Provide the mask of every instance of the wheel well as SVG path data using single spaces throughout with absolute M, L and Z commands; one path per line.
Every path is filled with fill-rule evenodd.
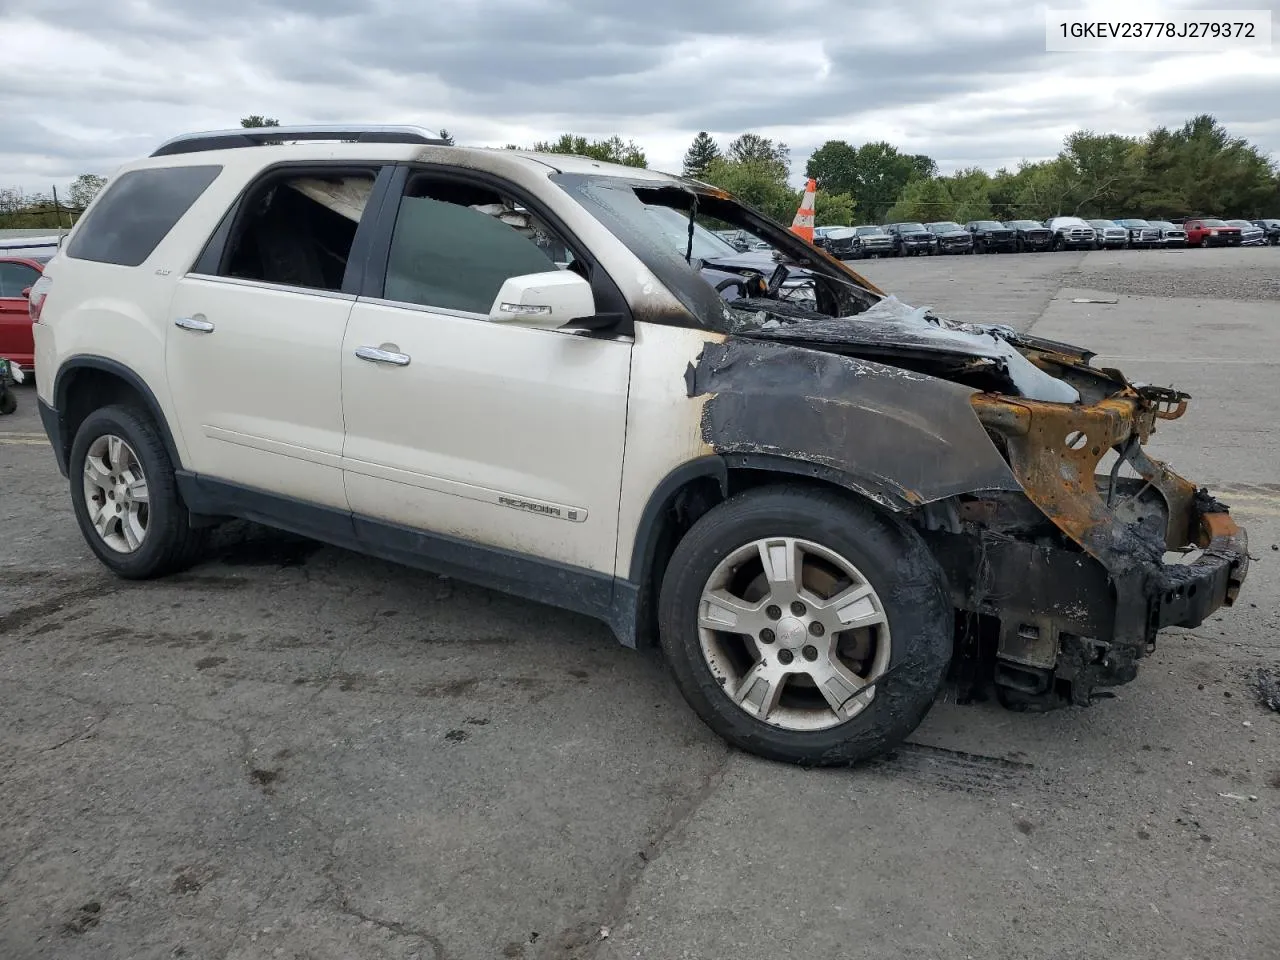
M 153 396 L 140 381 L 135 382 L 133 377 L 95 365 L 86 364 L 68 369 L 61 373 L 55 386 L 55 396 L 61 427 L 61 440 L 64 458 L 68 458 L 77 432 L 85 419 L 96 410 L 113 405 L 125 406 L 144 413 L 157 425 L 173 466 L 178 467 L 180 462 L 168 428 Z
M 857 492 L 826 479 L 779 470 L 756 468 L 729 468 L 722 478 L 711 474 L 695 476 L 666 495 L 654 518 L 655 527 L 648 541 L 650 554 L 643 562 L 640 583 L 639 607 L 637 611 L 637 637 L 639 645 L 653 645 L 657 640 L 656 607 L 659 590 L 669 562 L 680 540 L 703 515 L 727 499 L 750 489 L 777 484 L 834 490 L 882 509 L 882 505 Z

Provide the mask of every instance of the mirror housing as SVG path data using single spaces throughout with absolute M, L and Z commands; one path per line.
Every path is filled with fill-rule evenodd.
M 558 329 L 578 320 L 594 316 L 597 311 L 590 283 L 578 274 L 567 270 L 556 270 L 550 272 L 524 275 L 510 278 L 504 282 L 490 310 L 489 319 L 493 322 L 548 329 Z
M 25 287 L 21 292 L 21 296 L 25 299 L 30 299 L 31 287 Z

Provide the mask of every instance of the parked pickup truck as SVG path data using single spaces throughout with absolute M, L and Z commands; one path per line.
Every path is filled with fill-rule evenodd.
M 1231 225 L 1220 219 L 1214 218 L 1187 219 L 1183 225 L 1187 238 L 1187 244 L 1205 248 L 1219 246 L 1239 246 L 1242 242 L 1242 232 L 1240 227 Z
M 1185 247 L 1187 243 L 1187 236 L 1185 230 L 1180 226 L 1166 220 L 1150 220 L 1149 223 L 1160 231 L 1162 244 L 1166 247 Z
M 1104 249 L 1123 248 L 1128 245 L 1129 237 L 1128 229 L 1109 219 L 1091 219 L 1086 222 L 1095 230 L 1095 238 L 1093 244 L 1093 249 Z
M 956 222 L 931 222 L 924 225 L 937 239 L 937 254 L 973 254 L 973 236 Z
M 1128 247 L 1132 249 L 1151 248 L 1161 246 L 1163 242 L 1160 229 L 1156 227 L 1144 219 L 1136 218 L 1125 218 L 1114 221 L 1128 231 Z
M 1053 233 L 1053 246 L 1054 250 L 1079 249 L 1089 249 L 1093 247 L 1096 239 L 1096 231 L 1083 219 L 1073 216 L 1057 216 L 1049 219 L 1044 225 Z
M 1049 250 L 1052 245 L 1053 236 L 1050 230 L 1041 222 L 1029 219 L 1008 221 L 1004 225 L 1015 232 L 1015 249 L 1019 252 L 1032 252 Z

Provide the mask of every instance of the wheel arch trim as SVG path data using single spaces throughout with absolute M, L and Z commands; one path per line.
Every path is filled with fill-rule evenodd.
M 686 462 L 674 468 L 655 486 L 643 510 L 635 534 L 628 578 L 638 586 L 643 586 L 652 562 L 661 529 L 662 516 L 677 494 L 695 480 L 706 478 L 715 479 L 724 497 L 729 495 L 731 473 L 741 470 L 759 471 L 814 480 L 855 494 L 895 513 L 904 512 L 915 505 L 906 491 L 885 479 L 860 476 L 818 463 L 777 455 L 744 452 L 706 455 Z
M 70 449 L 74 439 L 68 430 L 66 415 L 69 392 L 79 372 L 89 370 L 98 371 L 114 377 L 125 383 L 139 395 L 159 431 L 167 453 L 175 470 L 182 469 L 182 460 L 162 407 L 152 390 L 141 376 L 126 365 L 116 360 L 96 355 L 84 354 L 69 357 L 61 364 L 55 377 L 52 394 L 53 404 L 53 417 L 45 417 L 45 426 L 64 476 L 68 474 Z

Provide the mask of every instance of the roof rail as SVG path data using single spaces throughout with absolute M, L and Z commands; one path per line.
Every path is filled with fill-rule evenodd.
M 166 141 L 150 155 L 156 157 L 301 140 L 339 140 L 363 143 L 388 143 L 448 145 L 448 141 L 421 127 L 386 125 L 309 125 L 230 129 L 183 134 Z

